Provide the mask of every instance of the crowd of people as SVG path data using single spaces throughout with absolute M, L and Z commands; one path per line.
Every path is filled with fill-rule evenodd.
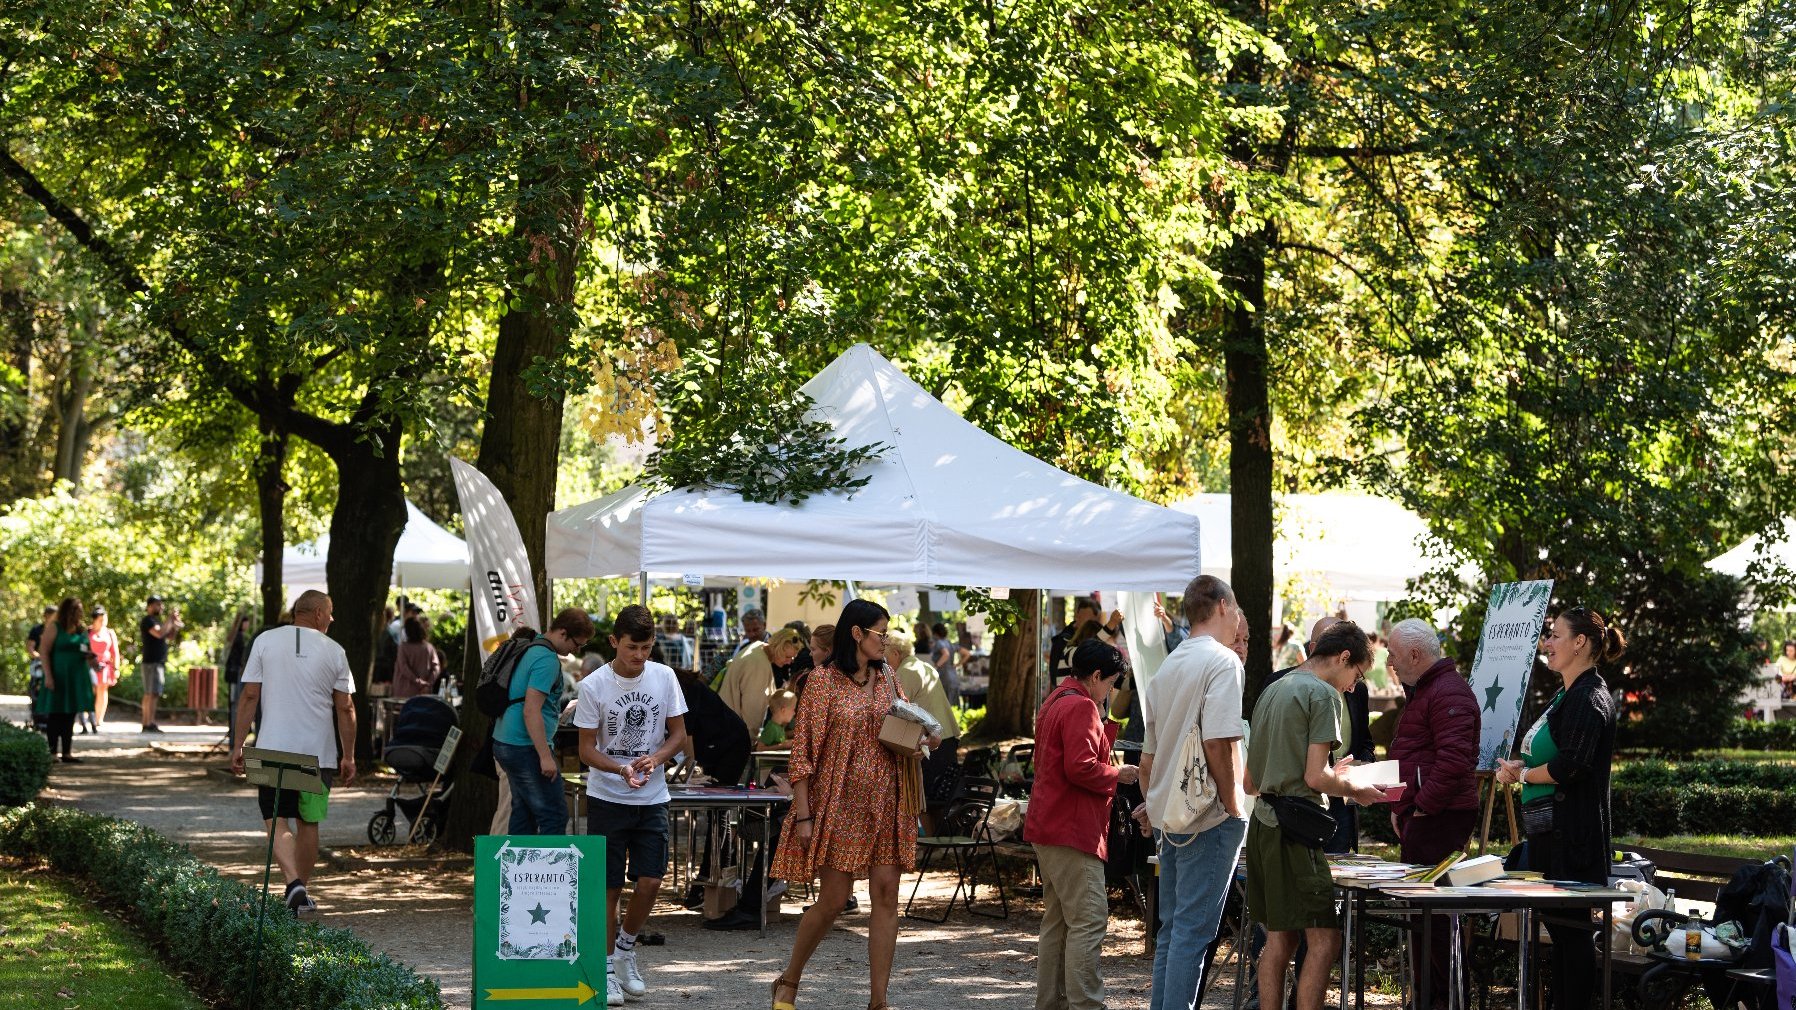
M 1116 698 L 1127 664 L 1109 642 L 1120 638 L 1120 614 L 1101 623 L 1096 605 L 1082 604 L 1054 666 L 1064 672 L 1038 718 L 1034 783 L 1024 831 L 1041 867 L 1044 906 L 1036 996 L 1036 1010 L 1095 1010 L 1105 1005 L 1099 958 L 1108 920 L 1104 866 L 1112 805 L 1119 786 L 1139 785 L 1143 796 L 1133 813 L 1157 843 L 1160 909 L 1150 1004 L 1152 1010 L 1195 1007 L 1236 867 L 1244 863 L 1247 918 L 1263 931 L 1250 1007 L 1263 997 L 1278 1002 L 1295 963 L 1294 1005 L 1300 1010 L 1320 1008 L 1342 940 L 1327 854 L 1358 848 L 1358 813 L 1386 806 L 1405 862 L 1431 865 L 1468 846 L 1476 822 L 1480 707 L 1454 661 L 1443 656 L 1439 632 L 1419 618 L 1397 622 L 1382 642 L 1349 621 L 1324 617 L 1305 643 L 1273 640 L 1295 664 L 1268 678 L 1251 713 L 1243 713 L 1246 622 L 1227 583 L 1204 575 L 1185 588 L 1181 622 L 1157 607 L 1169 654 L 1145 690 L 1145 733 L 1138 770 L 1110 760 L 1124 714 Z M 1615 701 L 1599 669 L 1621 658 L 1624 637 L 1594 610 L 1575 606 L 1560 613 L 1544 631 L 1540 652 L 1564 686 L 1530 722 L 1514 760 L 1501 760 L 1497 781 L 1521 784 L 1526 840 L 1509 855 L 1510 868 L 1537 871 L 1552 879 L 1606 884 L 1609 865 L 1609 778 L 1615 731 Z M 1377 659 L 1408 696 L 1388 751 L 1403 784 L 1393 789 L 1351 783 L 1344 772 L 1373 755 L 1365 718 L 1366 679 Z M 1564 1010 L 1589 1006 L 1597 969 L 1592 930 L 1554 924 L 1552 1001 Z M 1427 966 L 1437 1007 L 1449 1005 L 1451 947 L 1443 920 Z
M 1481 708 L 1435 628 L 1418 618 L 1396 622 L 1381 638 L 1337 617 L 1318 620 L 1303 643 L 1275 630 L 1281 655 L 1294 661 L 1266 681 L 1251 712 L 1243 710 L 1249 622 L 1224 581 L 1203 575 L 1186 586 L 1176 614 L 1154 606 L 1168 655 L 1143 690 L 1133 685 L 1120 614 L 1082 599 L 1048 656 L 1052 682 L 1036 721 L 1034 777 L 1022 833 L 1039 866 L 1043 902 L 1036 1010 L 1098 1010 L 1106 1004 L 1100 957 L 1109 922 L 1106 871 L 1118 794 L 1158 855 L 1159 904 L 1150 1010 L 1191 1010 L 1197 1003 L 1237 864 L 1244 862 L 1248 918 L 1260 927 L 1256 993 L 1283 993 L 1292 970 L 1297 1010 L 1319 1008 L 1342 942 L 1326 854 L 1357 849 L 1361 816 L 1388 816 L 1404 862 L 1431 864 L 1466 846 L 1475 828 Z M 769 999 L 774 1010 L 795 1010 L 811 957 L 840 914 L 855 910 L 854 881 L 868 881 L 868 980 L 873 1010 L 884 1007 L 897 944 L 899 875 L 915 869 L 917 839 L 957 797 L 961 778 L 954 684 L 967 655 L 940 623 L 898 628 L 881 605 L 856 599 L 830 625 L 769 627 L 759 611 L 744 614 L 741 638 L 717 653 L 714 672 L 676 619 L 632 605 L 615 613 L 600 656 L 593 619 L 578 607 L 561 610 L 542 633 L 522 630 L 508 707 L 494 722 L 490 751 L 506 797 L 492 830 L 523 835 L 564 833 L 570 817 L 557 732 L 576 733 L 587 798 L 586 832 L 607 838 L 608 997 L 616 1004 L 648 992 L 636 949 L 668 869 L 668 770 L 689 764 L 717 783 L 742 783 L 757 749 L 784 752 L 785 772 L 768 783 L 789 793 L 733 909 L 705 921 L 709 929 L 752 928 L 760 905 L 793 881 L 818 882 Z M 319 755 L 327 790 L 323 797 L 261 789 L 258 799 L 296 916 L 317 911 L 308 887 L 330 787 L 354 780 L 355 686 L 343 649 L 327 636 L 335 615 L 328 595 L 308 591 L 295 600 L 289 621 L 254 636 L 247 617 L 233 621 L 225 644 L 233 766 L 241 770 L 253 725 L 258 747 Z M 1563 684 L 1496 770 L 1497 781 L 1520 785 L 1526 839 L 1510 862 L 1557 879 L 1606 883 L 1609 852 L 1608 780 L 1617 712 L 1600 670 L 1626 648 L 1621 633 L 1587 607 L 1562 611 L 1543 633 L 1541 655 Z M 75 727 L 98 726 L 124 657 L 104 609 L 67 597 L 29 632 L 35 710 L 59 760 L 71 761 Z M 404 699 L 440 688 L 444 664 L 422 612 L 409 604 L 389 621 L 392 694 Z M 1353 786 L 1346 769 L 1371 757 L 1366 681 L 1376 669 L 1407 697 L 1387 749 L 1402 787 Z M 1553 925 L 1554 1006 L 1587 1006 L 1596 971 L 1589 934 Z M 154 732 L 154 700 L 180 619 L 151 596 L 139 625 L 138 661 L 146 691 L 143 731 Z M 941 727 L 921 760 L 889 748 L 878 737 L 883 717 L 898 699 L 916 703 Z M 1450 942 L 1441 923 L 1427 970 L 1442 1006 L 1448 1001 Z M 1131 730 L 1139 733 L 1139 757 L 1113 758 Z M 575 676 L 563 662 L 586 653 Z

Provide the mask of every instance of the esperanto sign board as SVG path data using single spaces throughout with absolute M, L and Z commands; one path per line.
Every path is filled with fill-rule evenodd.
M 603 836 L 480 836 L 475 839 L 474 1006 L 526 1010 L 605 1006 L 608 941 L 605 901 L 605 852 Z
M 1538 653 L 1546 612 L 1551 600 L 1553 580 L 1493 584 L 1479 645 L 1469 679 L 1473 693 L 1480 706 L 1481 730 L 1478 770 L 1493 771 L 1497 757 L 1507 758 L 1516 735 L 1529 682 Z

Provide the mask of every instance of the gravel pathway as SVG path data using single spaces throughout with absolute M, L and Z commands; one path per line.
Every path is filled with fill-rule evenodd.
M 224 753 L 197 753 L 223 736 L 221 728 L 168 727 L 161 736 L 140 735 L 135 724 L 110 723 L 99 735 L 76 735 L 79 765 L 54 765 L 46 800 L 136 820 L 190 846 L 192 852 L 233 876 L 260 883 L 265 842 L 252 788 L 220 781 L 207 771 L 227 765 Z M 325 923 L 354 930 L 374 947 L 438 981 L 448 1008 L 471 1006 L 472 873 L 465 868 L 350 869 L 329 861 L 316 873 L 312 887 Z M 1009 920 L 972 919 L 959 910 L 942 926 L 901 919 L 897 960 L 890 998 L 896 1008 L 975 1005 L 1000 1010 L 1033 1009 L 1039 903 L 1013 899 Z M 739 1010 L 765 1006 L 769 984 L 783 966 L 803 900 L 793 896 L 766 934 L 705 931 L 699 915 L 663 900 L 650 920 L 650 931 L 665 934 L 666 946 L 643 948 L 640 957 L 651 987 L 642 1007 L 711 1005 Z M 858 1010 L 866 1005 L 865 915 L 844 915 L 808 967 L 800 1010 Z M 1104 970 L 1110 1010 L 1145 1008 L 1153 965 L 1143 953 L 1141 923 L 1127 913 L 1117 913 L 1106 945 Z M 366 822 L 383 804 L 392 779 L 364 781 L 335 790 L 320 839 L 326 849 L 366 848 Z M 1230 978 L 1224 977 L 1211 993 L 1205 1008 L 1230 1007 Z M 24 716 L 23 698 L 0 697 L 0 716 L 18 722 Z M 931 873 L 923 892 L 945 896 L 954 879 Z

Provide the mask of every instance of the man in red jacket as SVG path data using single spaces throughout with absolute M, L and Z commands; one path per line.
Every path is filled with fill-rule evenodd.
M 1404 686 L 1410 699 L 1399 720 L 1388 754 L 1399 763 L 1400 777 L 1409 787 L 1391 807 L 1403 862 L 1431 865 L 1466 847 L 1478 816 L 1478 792 L 1475 775 L 1481 731 L 1480 708 L 1466 678 L 1457 671 L 1454 661 L 1443 657 L 1438 632 L 1425 621 L 1411 618 L 1394 625 L 1389 636 L 1389 667 Z M 1446 1005 L 1449 949 L 1445 919 L 1439 922 L 1432 946 L 1431 970 L 1437 1005 Z

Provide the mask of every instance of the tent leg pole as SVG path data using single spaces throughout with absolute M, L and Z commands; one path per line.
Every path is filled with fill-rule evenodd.
M 639 601 L 645 608 L 649 606 L 650 591 L 648 575 L 645 570 L 644 572 L 639 573 Z

